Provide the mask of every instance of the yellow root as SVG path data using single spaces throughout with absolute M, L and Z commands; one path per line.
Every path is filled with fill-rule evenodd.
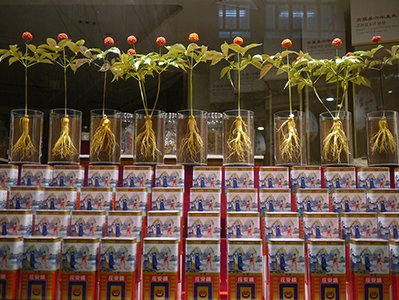
M 301 152 L 301 141 L 298 134 L 295 123 L 294 119 L 291 115 L 277 130 L 277 132 L 281 132 L 283 136 L 283 141 L 280 146 L 280 150 L 282 158 L 290 162 L 294 162 L 296 160 L 300 158 Z M 287 133 L 284 133 L 285 126 L 287 129 Z
M 52 151 L 53 156 L 58 156 L 62 159 L 69 157 L 73 155 L 77 155 L 78 151 L 74 145 L 70 137 L 69 132 L 69 120 L 70 122 L 68 115 L 65 115 L 61 120 L 61 130 L 59 139 L 58 139 L 53 148 Z
M 21 161 L 24 157 L 28 158 L 32 157 L 33 153 L 37 151 L 33 145 L 31 139 L 29 135 L 29 126 L 30 120 L 27 114 L 24 117 L 20 119 L 20 128 L 22 122 L 22 133 L 20 137 L 17 142 L 16 142 L 12 148 L 12 154 L 16 156 L 19 152 L 20 154 L 20 159 Z
M 371 152 L 374 153 L 377 151 L 380 153 L 384 152 L 388 152 L 389 149 L 393 154 L 396 150 L 396 142 L 394 137 L 390 130 L 389 130 L 387 126 L 387 122 L 385 117 L 382 117 L 380 121 L 379 122 L 379 130 L 370 140 L 371 148 Z
M 152 160 L 156 160 L 156 157 L 157 153 L 161 153 L 161 151 L 157 148 L 156 141 L 155 133 L 153 129 L 152 128 L 152 123 L 151 116 L 145 116 L 145 121 L 144 125 L 141 130 L 143 131 L 136 137 L 135 144 L 136 149 L 140 149 L 139 155 L 140 154 L 143 158 L 147 158 L 152 157 Z
M 104 115 L 100 123 L 100 124 L 91 140 L 90 147 L 90 153 L 92 156 L 99 155 L 101 151 L 105 151 L 110 158 L 112 156 L 115 150 L 116 140 L 111 128 L 111 121 Z
M 252 154 L 252 143 L 247 133 L 247 126 L 243 120 L 241 116 L 237 116 L 236 119 L 231 126 L 230 131 L 230 135 L 227 142 L 227 145 L 230 153 L 227 159 L 234 155 L 236 155 L 240 162 L 245 162 L 248 156 Z
M 181 150 L 186 157 L 187 155 L 187 160 L 194 162 L 196 162 L 198 153 L 200 153 L 204 146 L 204 144 L 201 137 L 199 133 L 199 131 L 195 118 L 192 114 L 189 118 L 187 125 L 187 129 L 188 131 L 185 135 L 182 142 Z
M 336 162 L 341 163 L 341 155 L 342 151 L 346 152 L 348 155 L 350 154 L 348 146 L 348 141 L 344 131 L 343 130 L 343 126 L 341 121 L 339 117 L 335 117 L 333 122 L 333 126 L 331 128 L 330 132 L 323 141 L 323 148 L 322 155 L 323 153 L 323 158 L 327 160 L 330 155 L 332 162 Z

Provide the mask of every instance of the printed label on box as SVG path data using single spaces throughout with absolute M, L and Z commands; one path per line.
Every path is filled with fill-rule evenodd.
M 10 194 L 9 209 L 31 209 L 36 210 L 40 208 L 42 204 L 44 195 L 44 189 L 36 187 L 10 187 Z
M 65 166 L 62 165 L 58 166 L 54 166 L 53 176 L 53 180 L 52 185 L 54 186 L 65 187 L 69 186 L 70 187 L 82 187 L 84 182 L 84 167 L 82 166 Z
M 152 193 L 151 210 L 154 211 L 177 210 L 180 211 L 181 215 L 183 214 L 183 188 L 152 188 Z
M 142 226 L 142 218 L 141 211 L 129 212 L 110 211 L 108 214 L 108 236 L 111 237 L 129 237 L 127 238 L 134 237 L 139 241 L 141 240 Z
M 329 212 L 329 197 L 327 189 L 299 189 L 296 193 L 296 198 L 297 212 L 301 213 L 304 212 Z
M 259 170 L 259 188 L 261 189 L 265 189 L 270 188 L 268 189 L 285 188 L 289 188 L 289 168 L 287 167 L 260 167 Z
M 368 189 L 390 189 L 390 173 L 389 168 L 382 167 L 380 168 L 375 168 L 363 167 L 358 169 L 358 187 Z
M 304 227 L 304 235 L 306 239 L 314 238 L 319 239 L 323 238 L 328 239 L 339 238 L 338 215 L 337 213 L 325 213 L 321 215 L 317 213 L 304 213 L 303 219 Z
M 41 204 L 41 209 L 60 210 L 68 210 L 70 211 L 78 209 L 77 205 L 78 199 L 78 193 L 76 188 L 58 188 L 50 187 L 44 189 L 44 200 Z
M 227 238 L 257 238 L 257 239 L 261 238 L 260 234 L 259 213 L 255 212 L 239 213 L 232 212 L 228 212 L 226 220 L 227 226 Z
M 0 165 L 0 187 L 8 187 L 17 185 L 18 181 L 18 168 L 17 166 L 7 165 Z
M 259 193 L 260 209 L 261 216 L 264 216 L 264 212 L 291 212 L 291 189 L 261 189 Z
M 222 185 L 222 168 L 220 167 L 193 167 L 193 187 L 200 188 L 216 188 L 221 189 Z
M 254 211 L 258 211 L 258 198 L 257 189 L 227 189 L 226 193 L 227 209 L 228 212 Z
M 378 190 L 371 190 L 367 192 L 367 206 L 369 212 L 395 212 L 399 210 L 399 206 L 398 202 L 399 196 L 399 192 L 396 190 L 385 189 L 385 190 L 382 189 Z
M 220 213 L 213 212 L 188 212 L 187 225 L 187 237 L 194 237 L 203 239 L 212 238 L 220 238 Z
M 299 220 L 298 213 L 266 213 L 265 218 L 265 234 L 267 240 L 271 238 L 299 238 Z
M 50 186 L 53 177 L 52 174 L 53 170 L 51 166 L 47 165 L 23 165 L 21 169 L 21 175 L 20 186 L 27 186 L 46 187 Z
M 399 213 L 381 213 L 377 215 L 379 216 L 378 217 L 379 238 L 387 240 L 394 239 L 398 239 L 399 237 Z
M 221 207 L 220 204 L 221 194 L 220 189 L 208 189 L 194 188 L 190 188 L 190 211 L 213 211 L 220 212 Z
M 348 189 L 356 189 L 356 173 L 354 167 L 345 168 L 335 167 L 324 168 L 324 177 L 325 187 L 332 189 L 339 189 L 343 188 Z
M 240 168 L 234 167 L 226 167 L 225 170 L 225 187 L 226 189 L 231 188 L 231 189 L 238 188 L 242 188 L 240 189 L 247 188 L 253 188 L 254 186 L 254 168 L 250 167 L 244 167 Z
M 298 189 L 304 189 L 309 188 L 313 189 L 317 188 L 321 188 L 321 168 L 319 167 L 292 167 L 290 172 L 291 176 L 291 185 L 294 192 Z
M 180 239 L 181 234 L 180 223 L 180 211 L 170 211 L 158 212 L 148 211 L 148 217 L 147 222 L 148 226 L 147 237 L 172 237 Z
M 342 232 L 342 238 L 348 240 L 351 238 L 358 238 L 378 239 L 377 220 L 377 214 L 373 213 L 364 213 L 360 214 L 354 213 L 342 213 L 341 218 L 342 226 L 341 224 Z
M 94 166 L 89 166 L 88 175 L 88 186 L 91 187 L 96 187 L 96 188 L 100 187 L 105 188 L 116 187 L 118 183 L 119 175 L 119 170 L 117 166 L 104 167 Z
M 27 237 L 32 235 L 33 210 L 5 210 L 0 212 L 1 234 L 3 236 L 13 235 L 11 236 L 20 236 Z
M 334 211 L 338 213 L 345 212 L 367 212 L 366 194 L 365 190 L 361 189 L 341 189 L 339 190 L 334 190 L 332 195 Z
M 114 205 L 113 190 L 110 188 L 81 188 L 80 197 L 80 209 L 89 211 L 94 210 L 104 210 L 108 211 L 113 209 Z
M 155 171 L 155 186 L 158 187 L 179 187 L 184 188 L 184 166 L 156 166 Z
M 59 236 L 61 237 L 65 237 L 69 236 L 70 222 L 70 211 L 50 210 L 41 210 L 36 212 L 35 229 L 35 236 L 51 236 L 55 237 Z
M 124 166 L 123 173 L 123 186 L 125 187 L 129 187 L 133 188 L 136 187 L 147 188 L 150 192 L 152 187 L 153 171 L 153 167 L 147 166 Z
M 71 236 L 82 237 L 103 237 L 106 218 L 105 211 L 72 211 L 71 232 Z

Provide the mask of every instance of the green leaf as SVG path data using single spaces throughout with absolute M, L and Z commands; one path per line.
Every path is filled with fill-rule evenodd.
M 11 52 L 8 51 L 4 53 L 0 58 L 0 63 L 2 61 L 11 55 Z
M 81 39 L 82 40 L 78 40 L 75 44 L 80 47 L 81 46 L 83 46 L 85 42 L 85 40 Z
M 226 57 L 228 56 L 229 46 L 227 42 L 224 42 L 221 46 L 221 50 L 224 56 Z
M 58 44 L 58 47 L 62 49 L 63 48 L 69 44 L 70 44 L 72 40 L 70 39 L 63 39 L 65 40 L 61 40 Z
M 200 48 L 196 43 L 190 43 L 187 47 L 187 48 L 186 52 L 189 53 L 194 52 L 192 51 L 196 50 Z
M 242 54 L 244 54 L 245 53 L 244 48 L 238 45 L 233 43 L 233 44 L 228 45 L 228 48 L 232 50 L 237 53 Z
M 39 58 L 38 62 L 43 63 L 52 64 L 54 63 L 50 60 L 46 58 L 42 60 L 40 59 Z
M 272 64 L 267 64 L 263 66 L 261 70 L 259 79 L 263 78 L 270 70 L 273 66 Z
M 15 62 L 19 60 L 18 59 L 17 57 L 11 57 L 9 60 L 9 66 Z
M 55 51 L 57 51 L 57 44 L 55 40 L 51 38 L 47 38 L 46 41 L 49 49 Z
M 71 42 L 67 44 L 68 47 L 71 51 L 75 53 L 79 52 L 79 48 L 75 43 Z
M 36 46 L 32 44 L 29 44 L 28 47 L 34 54 L 36 51 Z
M 221 70 L 220 77 L 221 78 L 223 78 L 226 74 L 228 71 L 229 73 L 230 67 L 228 66 L 226 67 L 225 67 Z

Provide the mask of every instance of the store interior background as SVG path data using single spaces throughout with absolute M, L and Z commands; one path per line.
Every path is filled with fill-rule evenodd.
M 26 30 L 33 34 L 32 44 L 42 45 L 48 37 L 56 38 L 59 33 L 64 32 L 74 41 L 84 38 L 86 47 L 106 49 L 103 43 L 104 37 L 111 36 L 115 41 L 115 46 L 126 52 L 129 47 L 126 38 L 130 35 L 137 36 L 136 51 L 141 54 L 160 50 L 155 41 L 158 36 L 165 36 L 168 46 L 178 42 L 187 45 L 190 32 L 198 32 L 200 39 L 198 44 L 217 50 L 226 41 L 230 44 L 235 36 L 244 37 L 244 44 L 261 43 L 251 54 L 273 54 L 284 49 L 279 45 L 284 38 L 290 38 L 293 42 L 292 50 L 306 50 L 309 40 L 331 41 L 339 36 L 344 42 L 338 55 L 343 56 L 346 52 L 367 49 L 376 45 L 352 46 L 351 31 L 350 0 L 225 0 L 71 0 L 67 1 L 55 0 L 2 0 L 0 4 L 0 48 L 5 48 L 14 43 L 25 49 L 21 34 Z M 288 109 L 288 91 L 284 89 L 286 76 L 274 76 L 275 70 L 259 81 L 259 71 L 254 68 L 247 68 L 242 75 L 242 108 L 255 111 L 256 153 L 264 156 L 264 165 L 273 165 L 273 113 Z M 63 108 L 64 102 L 63 69 L 54 65 L 40 64 L 28 69 L 28 107 L 45 112 L 42 163 L 47 163 L 49 111 L 54 108 Z M 237 95 L 231 87 L 226 78 L 218 79 L 223 63 L 210 67 L 209 63 L 199 65 L 194 72 L 194 107 L 211 112 L 220 112 L 237 108 Z M 82 126 L 90 126 L 90 110 L 102 107 L 102 99 L 104 76 L 95 66 L 84 65 L 75 74 L 68 69 L 68 107 L 83 112 Z M 0 158 L 7 158 L 10 110 L 24 107 L 24 68 L 18 62 L 8 67 L 8 61 L 2 61 L 0 67 Z M 363 72 L 375 89 L 360 86 L 350 87 L 345 107 L 353 113 L 354 143 L 354 157 L 360 159 L 367 156 L 365 120 L 366 113 L 377 109 L 381 103 L 378 78 L 378 72 Z M 307 136 L 308 164 L 320 165 L 319 114 L 325 111 L 310 89 L 299 94 L 293 89 L 293 108 L 304 111 L 309 117 L 309 128 Z M 172 68 L 162 75 L 161 95 L 157 108 L 169 113 L 188 108 L 188 75 L 182 71 Z M 137 82 L 132 79 L 115 81 L 108 75 L 105 107 L 132 113 L 143 106 Z M 383 69 L 383 91 L 387 109 L 399 110 L 399 59 L 394 64 Z M 318 88 L 321 97 L 329 109 L 335 109 L 335 85 L 320 82 Z M 148 99 L 153 103 L 156 94 L 157 82 L 155 78 L 146 82 Z M 324 58 L 333 58 L 336 50 L 332 49 Z M 393 4 L 398 0 L 384 0 Z M 378 6 L 380 1 L 372 1 Z M 383 44 L 390 48 L 392 44 Z

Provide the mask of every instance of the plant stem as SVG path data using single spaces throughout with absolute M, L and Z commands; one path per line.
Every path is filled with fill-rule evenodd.
M 28 101 L 27 92 L 27 74 L 28 66 L 26 61 L 24 62 L 25 72 L 25 115 L 27 115 L 27 99 Z M 26 42 L 26 48 L 25 59 L 27 58 L 28 42 Z
M 240 58 L 239 53 L 237 53 L 238 61 L 238 114 L 240 117 Z
M 193 89 L 192 85 L 193 77 L 193 57 L 191 56 L 190 73 L 190 101 L 191 115 L 193 115 Z
M 105 99 L 106 89 L 106 85 L 107 71 L 105 71 L 104 80 L 103 98 L 103 104 L 102 111 L 104 117 L 105 114 Z M 106 63 L 108 54 L 107 54 L 105 58 L 104 63 Z
M 334 120 L 334 117 L 331 112 L 323 102 L 317 92 L 316 88 L 313 85 L 312 87 L 316 96 L 320 102 L 331 116 Z
M 382 78 L 381 70 L 382 69 L 378 70 L 379 72 L 380 89 L 381 96 L 381 100 L 383 111 L 383 117 L 385 117 L 385 104 L 383 94 Z
M 159 96 L 160 92 L 161 79 L 161 75 L 159 72 L 158 77 L 158 86 L 156 98 L 151 114 L 151 118 L 153 114 L 158 101 Z
M 291 90 L 290 77 L 290 73 L 288 69 L 287 71 L 288 81 L 289 85 L 288 83 L 289 95 L 289 103 L 290 113 L 290 117 L 292 114 L 292 107 Z M 287 54 L 287 68 L 289 68 L 289 54 Z
M 336 111 L 338 111 L 338 107 L 339 95 L 339 86 L 338 75 L 338 71 L 336 74 Z M 338 47 L 336 47 L 336 58 L 334 59 L 337 59 L 338 55 Z
M 64 86 L 65 92 L 64 90 L 65 96 L 65 115 L 67 115 L 67 78 L 66 69 L 67 67 L 65 55 L 65 48 L 63 48 L 63 61 L 64 77 Z
M 147 107 L 145 99 L 145 94 L 143 93 L 143 89 L 141 80 L 138 81 L 139 85 L 140 91 L 143 104 L 146 116 L 148 116 Z

